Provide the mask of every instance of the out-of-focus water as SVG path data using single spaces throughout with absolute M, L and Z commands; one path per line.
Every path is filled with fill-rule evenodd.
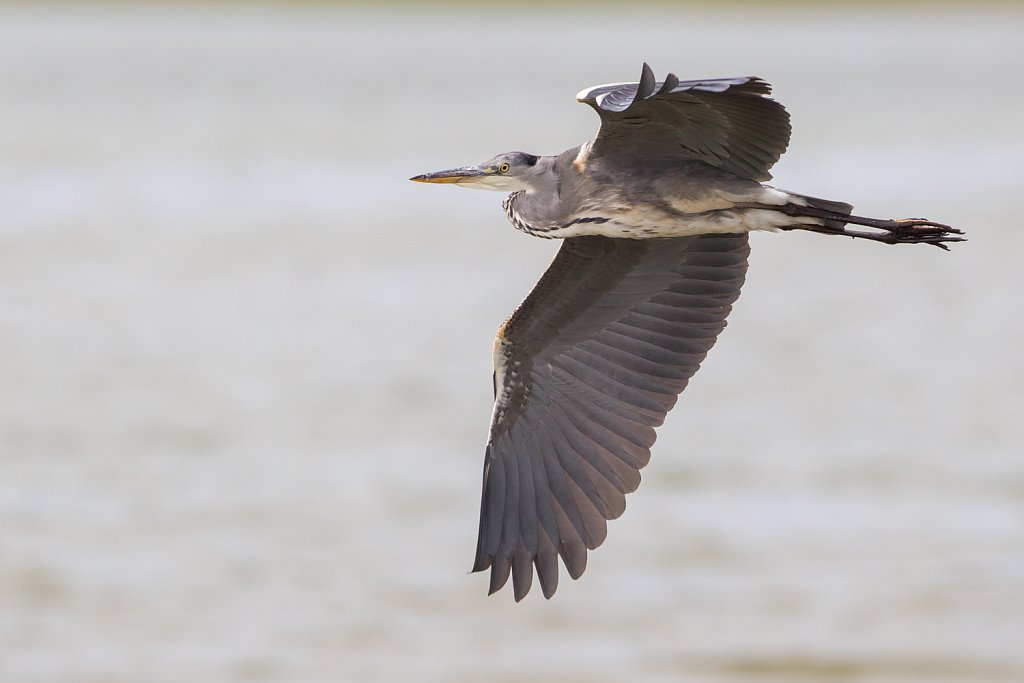
M 1024 293 L 1020 205 L 1024 166 L 1024 12 L 1015 9 L 867 8 L 507 8 L 358 9 L 317 5 L 3 6 L 0 17 L 0 681 L 265 681 L 1024 681 Z M 950 253 L 792 234 L 754 236 L 749 281 L 722 339 L 662 430 L 643 484 L 578 583 L 564 580 L 554 600 L 485 597 L 486 577 L 470 574 L 490 391 L 490 335 L 546 265 L 557 245 L 518 234 L 501 217 L 498 195 L 408 184 L 413 173 L 475 162 L 512 148 L 551 154 L 591 137 L 598 120 L 572 96 L 586 85 L 635 78 L 642 60 L 685 77 L 757 74 L 772 82 L 793 116 L 795 135 L 773 181 L 780 187 L 854 203 L 864 215 L 930 217 L 968 228 L 971 241 Z

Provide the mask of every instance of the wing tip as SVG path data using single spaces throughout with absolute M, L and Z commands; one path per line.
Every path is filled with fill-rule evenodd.
M 506 584 L 511 573 L 512 565 L 511 558 L 503 557 L 500 558 L 494 557 L 491 569 L 488 592 L 488 595 L 492 595 L 499 590 Z
M 478 550 L 477 554 L 471 569 L 470 568 L 470 573 L 477 573 L 488 569 L 492 564 L 492 557 L 489 555 Z
M 513 581 L 513 593 L 515 602 L 521 602 L 531 590 L 535 564 L 537 564 L 536 571 L 544 598 L 550 600 L 556 592 L 558 584 L 558 568 L 557 563 L 549 567 L 541 568 L 538 558 L 521 558 L 513 558 L 506 569 L 505 563 L 494 563 L 495 558 L 485 553 L 478 553 L 470 573 L 475 573 L 491 569 L 487 596 L 495 594 L 506 585 L 510 576 Z M 581 566 L 568 569 L 573 579 L 578 579 L 586 565 L 585 558 Z
M 513 589 L 514 599 L 517 603 L 523 600 L 530 590 L 532 586 L 533 576 L 533 562 L 531 558 L 521 555 L 514 559 L 512 570 Z
M 655 94 L 656 86 L 656 79 L 653 71 L 648 64 L 644 61 L 640 78 L 637 86 L 637 90 L 635 95 L 629 106 L 630 106 Z

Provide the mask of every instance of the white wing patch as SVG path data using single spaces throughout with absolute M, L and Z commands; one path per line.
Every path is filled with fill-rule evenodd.
M 630 82 L 623 82 L 621 83 L 614 83 L 592 86 L 581 91 L 577 94 L 575 99 L 579 102 L 583 103 L 589 101 L 594 97 L 593 93 L 600 91 L 611 91 L 626 86 L 632 86 L 637 84 Z

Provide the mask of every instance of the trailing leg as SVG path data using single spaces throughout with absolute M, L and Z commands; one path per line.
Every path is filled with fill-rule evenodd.
M 813 206 L 802 206 L 794 204 L 788 204 L 776 209 L 789 216 L 823 219 L 821 224 L 807 223 L 796 223 L 781 227 L 782 230 L 806 230 L 823 234 L 840 235 L 877 241 L 890 244 L 913 243 L 932 244 L 948 251 L 947 243 L 965 241 L 962 231 L 947 225 L 920 218 L 890 219 L 877 219 L 836 212 Z M 852 230 L 845 226 L 848 224 L 860 225 L 875 229 L 874 231 Z

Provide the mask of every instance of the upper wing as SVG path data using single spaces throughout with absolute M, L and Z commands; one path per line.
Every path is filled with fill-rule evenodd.
M 591 149 L 591 156 L 603 154 L 617 157 L 672 158 L 701 161 L 748 179 L 762 181 L 770 179 L 769 168 L 777 161 L 788 145 L 791 131 L 788 114 L 782 105 L 767 97 L 772 87 L 758 78 L 746 77 L 681 82 L 671 73 L 664 82 L 657 82 L 649 66 L 644 64 L 640 82 L 596 86 L 578 93 L 577 100 L 592 106 L 601 117 L 601 127 Z
M 549 598 L 557 587 L 559 554 L 573 579 L 584 572 L 587 551 L 603 543 L 607 522 L 624 511 L 626 493 L 636 490 L 658 427 L 716 340 L 744 280 L 749 249 L 745 233 L 642 240 L 589 236 L 565 239 L 557 255 L 532 292 L 499 331 L 495 344 L 495 404 L 485 458 L 480 524 L 474 571 L 491 568 L 490 593 L 502 588 L 511 572 L 517 602 L 529 591 L 535 564 L 544 595 Z

